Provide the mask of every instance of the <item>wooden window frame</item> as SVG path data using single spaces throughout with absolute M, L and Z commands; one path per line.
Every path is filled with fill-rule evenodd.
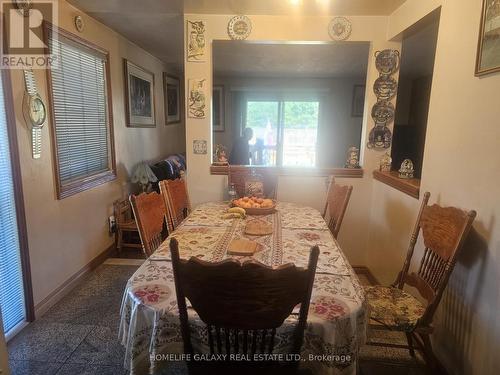
M 58 150 L 55 121 L 53 89 L 51 69 L 47 69 L 47 83 L 49 102 L 51 125 L 51 135 L 54 163 L 54 174 L 58 199 L 62 199 L 93 188 L 116 179 L 117 178 L 114 139 L 112 92 L 110 74 L 110 59 L 108 51 L 84 39 L 61 28 L 57 28 L 48 22 L 44 22 L 44 37 L 46 45 L 49 46 L 49 38 L 55 33 L 69 40 L 76 45 L 85 49 L 93 51 L 104 56 L 105 64 L 106 94 L 108 124 L 109 136 L 109 155 L 111 163 L 110 169 L 78 180 L 64 185 L 61 183 L 59 166 Z

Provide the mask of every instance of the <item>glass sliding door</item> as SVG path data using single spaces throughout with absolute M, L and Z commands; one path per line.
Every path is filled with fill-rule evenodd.
M 26 320 L 25 298 L 24 294 L 23 275 L 21 261 L 20 246 L 14 186 L 9 139 L 9 132 L 6 111 L 3 79 L 0 79 L 0 309 L 4 332 L 7 336 L 15 327 Z
M 247 101 L 246 126 L 253 130 L 253 137 L 249 142 L 252 154 L 252 164 L 257 165 L 274 166 L 277 164 L 278 128 L 280 121 L 280 102 L 276 101 Z

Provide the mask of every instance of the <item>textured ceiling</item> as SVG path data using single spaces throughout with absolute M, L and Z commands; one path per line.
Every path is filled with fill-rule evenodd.
M 303 15 L 389 15 L 406 0 L 294 0 L 298 4 L 294 6 L 290 0 L 67 0 L 73 5 L 129 39 L 176 69 L 182 69 L 183 53 L 183 13 L 231 14 L 256 14 L 285 15 L 299 12 Z
M 322 44 L 262 44 L 233 41 L 215 41 L 213 48 L 214 74 L 224 76 L 267 77 L 313 77 L 317 78 L 330 77 L 357 77 L 366 75 L 369 49 L 369 43 L 353 42 Z

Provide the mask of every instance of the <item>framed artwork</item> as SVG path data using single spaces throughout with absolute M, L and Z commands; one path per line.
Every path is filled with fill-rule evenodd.
M 361 117 L 363 116 L 364 106 L 365 96 L 366 86 L 364 85 L 354 85 L 353 93 L 352 106 L 352 111 L 351 116 L 354 117 Z
M 220 85 L 213 85 L 212 108 L 212 115 L 213 131 L 217 132 L 221 132 L 225 131 L 224 114 L 224 87 Z
M 187 36 L 186 40 L 187 46 L 187 62 L 205 62 L 205 49 L 206 45 L 205 36 L 205 22 L 200 20 L 194 21 L 187 20 Z
M 189 91 L 188 96 L 188 116 L 191 118 L 205 118 L 206 114 L 206 79 L 188 79 L 188 87 Z
M 500 71 L 500 0 L 483 0 L 483 4 L 477 53 L 475 75 L 480 76 L 491 73 Z
M 143 68 L 125 59 L 124 60 L 125 82 L 127 127 L 156 127 L 155 119 L 154 80 L 154 73 L 150 72 Z
M 171 76 L 165 73 L 164 72 L 163 78 L 164 94 L 164 98 L 165 118 L 166 124 L 172 124 L 180 122 L 181 109 L 180 106 L 180 82 L 179 78 Z
M 207 154 L 207 141 L 205 140 L 194 140 L 193 143 L 193 153 L 199 155 L 203 155 Z

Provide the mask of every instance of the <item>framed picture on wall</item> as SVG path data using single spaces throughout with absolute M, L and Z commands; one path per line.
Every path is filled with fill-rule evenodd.
M 151 72 L 125 59 L 124 60 L 125 81 L 126 103 L 127 126 L 132 127 L 155 127 L 154 83 L 154 73 Z
M 220 132 L 225 131 L 224 116 L 224 87 L 220 85 L 213 85 L 212 107 L 213 105 L 212 111 L 212 115 L 213 131 Z
M 179 78 L 164 73 L 163 78 L 164 93 L 164 97 L 165 103 L 164 102 L 166 124 L 172 124 L 180 122 L 181 109 L 180 106 L 180 82 Z
M 365 92 L 366 86 L 364 85 L 354 85 L 353 91 L 352 108 L 352 112 L 351 116 L 354 117 L 362 117 L 363 115 L 364 110 Z
M 480 76 L 491 73 L 500 71 L 500 0 L 483 0 L 482 12 L 479 37 L 475 72 L 476 76 Z

